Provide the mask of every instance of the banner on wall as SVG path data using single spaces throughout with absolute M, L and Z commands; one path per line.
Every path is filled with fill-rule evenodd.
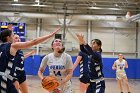
M 0 31 L 3 31 L 4 29 L 8 29 L 8 25 L 11 24 L 13 25 L 13 30 L 15 34 L 18 34 L 22 42 L 25 42 L 26 40 L 26 24 L 24 23 L 18 23 L 4 22 L 0 22 Z

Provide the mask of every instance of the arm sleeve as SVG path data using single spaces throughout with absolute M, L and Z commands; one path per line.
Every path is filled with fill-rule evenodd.
M 83 53 L 80 51 L 78 54 L 78 56 L 83 56 Z
M 87 55 L 91 55 L 96 58 L 101 56 L 99 55 L 100 54 L 92 50 L 92 48 L 87 44 L 80 47 L 80 49 L 82 49 L 81 51 L 87 54 Z M 84 51 L 82 51 L 83 49 Z
M 45 69 L 47 65 L 48 57 L 48 55 L 47 55 L 42 59 L 41 63 L 40 68 L 44 68 Z
M 70 55 L 67 55 L 66 58 L 66 69 L 72 69 L 73 65 L 72 59 Z
M 88 55 L 90 55 L 86 49 L 85 49 L 84 45 L 80 45 L 80 50 Z

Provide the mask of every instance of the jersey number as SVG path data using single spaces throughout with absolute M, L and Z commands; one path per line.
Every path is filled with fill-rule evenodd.
M 60 71 L 53 71 L 56 77 L 57 76 L 61 76 L 61 75 Z

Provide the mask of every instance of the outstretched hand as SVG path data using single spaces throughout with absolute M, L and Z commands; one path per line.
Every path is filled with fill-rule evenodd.
M 31 56 L 32 55 L 36 53 L 36 50 L 32 50 L 31 52 Z
M 55 35 L 57 32 L 61 30 L 61 27 L 58 28 L 53 32 L 50 34 L 51 37 Z
M 85 42 L 84 35 L 82 34 L 76 33 L 76 35 L 78 39 L 80 44 L 85 44 Z

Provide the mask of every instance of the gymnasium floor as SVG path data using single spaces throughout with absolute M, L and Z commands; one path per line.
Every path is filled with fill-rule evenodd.
M 38 77 L 36 76 L 27 76 L 28 87 L 29 89 L 29 93 L 49 93 L 41 87 L 40 81 Z M 106 79 L 106 93 L 120 93 L 118 88 L 117 83 L 115 79 Z M 131 89 L 131 93 L 140 93 L 140 80 L 129 80 L 129 84 Z M 73 77 L 72 79 L 73 85 L 73 91 L 74 89 L 73 93 L 80 93 L 79 88 L 79 83 L 78 78 Z M 125 90 L 124 93 L 127 93 Z

